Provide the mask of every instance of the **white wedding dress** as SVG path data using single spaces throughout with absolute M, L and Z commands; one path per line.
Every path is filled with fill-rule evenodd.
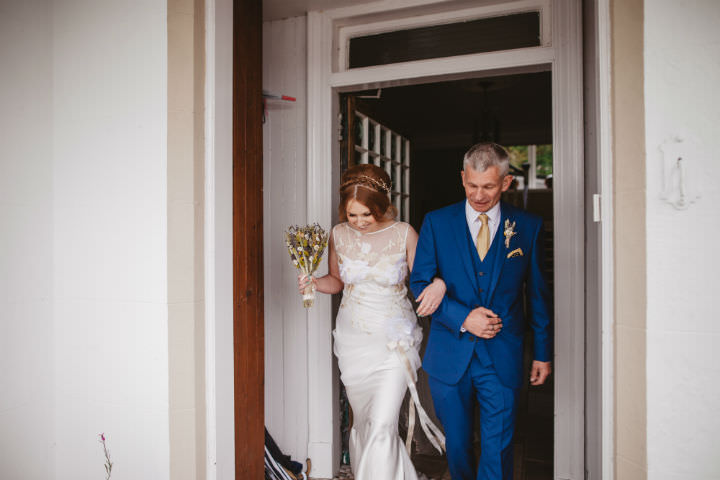
M 409 430 L 411 437 L 414 420 L 414 409 L 418 408 L 421 426 L 436 445 L 444 447 L 442 435 L 429 420 L 420 406 L 415 388 L 416 372 L 420 365 L 418 349 L 422 338 L 422 331 L 407 295 L 405 282 L 408 272 L 406 245 L 409 224 L 397 222 L 381 230 L 364 234 L 343 223 L 334 227 L 332 234 L 339 265 L 339 272 L 345 286 L 334 333 L 334 351 L 337 356 L 341 375 L 353 413 L 353 424 L 350 433 L 350 458 L 355 480 L 414 480 L 418 478 L 408 455 L 409 441 L 405 446 L 398 434 L 399 411 L 408 386 L 412 395 Z

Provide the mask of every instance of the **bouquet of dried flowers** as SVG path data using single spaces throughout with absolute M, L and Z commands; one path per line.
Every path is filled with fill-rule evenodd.
M 285 240 L 292 262 L 298 270 L 309 277 L 316 271 L 321 261 L 324 252 L 328 244 L 328 235 L 319 224 L 315 223 L 311 225 L 299 226 L 291 226 L 285 233 Z M 315 294 L 314 286 L 310 284 L 303 293 L 303 304 L 306 309 L 313 305 Z

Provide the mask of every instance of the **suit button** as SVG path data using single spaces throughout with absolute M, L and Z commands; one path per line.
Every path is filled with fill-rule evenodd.
M 481 288 L 477 290 L 480 292 L 478 293 L 482 293 L 483 291 L 483 289 Z
M 478 276 L 482 276 L 486 273 L 483 272 L 478 272 Z

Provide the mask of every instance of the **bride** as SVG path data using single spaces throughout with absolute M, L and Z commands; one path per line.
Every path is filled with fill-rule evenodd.
M 409 224 L 394 220 L 397 211 L 389 202 L 390 178 L 384 170 L 374 165 L 358 165 L 347 170 L 341 179 L 339 215 L 342 222 L 333 228 L 329 242 L 329 274 L 319 278 L 300 276 L 297 283 L 301 293 L 310 282 L 317 291 L 332 294 L 344 291 L 334 330 L 334 349 L 353 414 L 354 421 L 350 434 L 350 454 L 353 473 L 356 480 L 417 480 L 417 475 L 408 455 L 414 420 L 414 408 L 418 409 L 420 424 L 431 442 L 440 450 L 444 447 L 444 436 L 429 419 L 420 405 L 415 387 L 416 371 L 420 365 L 418 349 L 423 336 L 407 296 L 406 277 L 413 264 L 418 235 Z M 445 294 L 445 283 L 436 278 L 418 297 L 418 315 L 432 315 Z M 399 410 L 408 387 L 411 392 L 409 433 L 405 447 L 397 432 Z

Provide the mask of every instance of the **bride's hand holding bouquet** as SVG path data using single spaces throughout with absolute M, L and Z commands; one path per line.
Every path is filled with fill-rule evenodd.
M 303 304 L 305 308 L 309 308 L 313 305 L 316 289 L 312 275 L 317 269 L 322 259 L 323 254 L 328 244 L 328 234 L 316 223 L 311 225 L 301 226 L 291 226 L 285 233 L 285 241 L 293 264 L 299 271 L 298 281 L 300 288 L 300 292 L 303 296 Z

